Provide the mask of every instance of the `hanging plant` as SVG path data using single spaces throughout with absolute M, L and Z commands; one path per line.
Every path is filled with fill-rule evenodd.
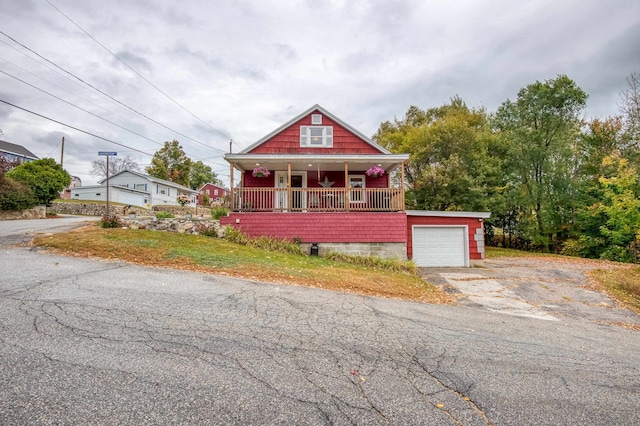
M 271 172 L 265 167 L 261 166 L 254 168 L 252 173 L 253 177 L 260 178 L 262 178 L 270 176 Z
M 376 178 L 384 175 L 386 171 L 382 168 L 378 166 L 372 166 L 365 172 L 368 177 Z

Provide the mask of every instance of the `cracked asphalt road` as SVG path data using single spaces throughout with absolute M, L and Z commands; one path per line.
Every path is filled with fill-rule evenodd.
M 640 424 L 640 333 L 569 316 L 553 321 L 507 315 L 478 308 L 442 306 L 350 295 L 301 287 L 272 285 L 225 277 L 134 266 L 124 263 L 60 257 L 25 247 L 0 247 L 0 394 L 0 424 L 429 424 L 433 425 L 612 424 Z

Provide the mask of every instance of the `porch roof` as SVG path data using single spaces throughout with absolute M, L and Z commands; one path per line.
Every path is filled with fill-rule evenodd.
M 402 162 L 408 160 L 409 154 L 350 155 L 344 154 L 328 154 L 324 155 L 310 154 L 227 154 L 224 156 L 225 160 L 234 165 L 235 168 L 242 171 L 250 170 L 259 165 L 264 166 L 272 170 L 287 170 L 289 162 L 291 165 L 292 170 L 307 170 L 338 171 L 344 170 L 344 164 L 348 163 L 350 167 L 354 166 L 367 169 L 373 165 L 378 165 L 389 172 L 400 166 Z

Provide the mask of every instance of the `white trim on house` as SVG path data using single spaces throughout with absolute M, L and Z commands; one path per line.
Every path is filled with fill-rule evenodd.
M 349 173 L 348 177 L 349 197 L 349 203 L 364 203 L 367 201 L 365 197 L 366 194 L 364 190 L 366 187 L 366 176 L 363 174 L 353 174 Z M 357 182 L 362 186 L 355 187 L 352 185 Z
M 288 208 L 288 193 L 286 190 L 288 184 L 287 171 L 275 171 L 274 184 L 274 188 L 279 188 L 282 190 L 274 192 L 274 204 L 277 209 L 283 209 L 285 212 Z M 291 176 L 300 176 L 302 179 L 302 184 L 301 188 L 307 188 L 307 171 L 291 171 Z M 295 208 L 300 209 L 306 209 L 306 191 L 297 194 L 301 197 L 299 201 L 300 205 L 296 206 L 294 200 L 291 201 Z
M 300 147 L 325 148 L 333 148 L 333 126 L 300 126 Z
M 406 212 L 407 216 L 419 216 L 442 217 L 461 217 L 472 218 L 485 219 L 491 217 L 491 212 L 474 212 L 452 211 L 437 211 L 407 210 Z
M 360 165 L 367 169 L 373 165 L 379 164 L 389 173 L 397 167 L 404 161 L 409 160 L 409 154 L 377 154 L 373 155 L 357 154 L 353 155 L 347 154 L 236 154 L 225 154 L 224 158 L 229 162 L 234 164 L 234 167 L 242 171 L 251 170 L 255 167 L 257 163 L 267 166 L 273 170 L 286 170 L 288 163 L 291 163 L 291 167 L 298 169 L 316 170 L 319 164 L 323 171 L 335 170 L 334 171 L 344 170 L 344 162 L 349 163 L 351 165 Z

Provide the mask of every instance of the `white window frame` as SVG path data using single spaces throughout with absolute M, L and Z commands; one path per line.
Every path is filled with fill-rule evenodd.
M 351 203 L 362 203 L 366 202 L 366 190 L 365 192 L 366 184 L 366 180 L 365 175 L 353 174 L 348 174 L 349 182 L 348 181 L 349 188 L 349 199 Z M 356 182 L 361 183 L 361 186 L 355 188 L 354 190 L 353 183 Z
M 314 125 L 322 125 L 322 114 L 312 114 L 311 117 L 311 124 Z
M 321 148 L 333 148 L 333 126 L 300 126 L 300 147 Z M 320 130 L 321 134 L 319 135 L 314 135 L 312 140 L 312 131 L 318 132 L 316 131 Z M 319 137 L 319 143 L 314 143 L 314 141 Z

